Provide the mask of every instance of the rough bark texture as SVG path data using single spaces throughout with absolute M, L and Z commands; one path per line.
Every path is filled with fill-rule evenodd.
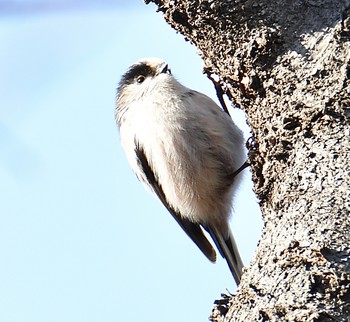
M 195 45 L 204 61 L 207 73 L 218 75 L 233 103 L 244 110 L 253 135 L 250 157 L 256 194 L 259 198 L 265 222 L 263 233 L 256 255 L 245 272 L 237 293 L 232 297 L 227 297 L 217 301 L 211 317 L 213 321 L 350 321 L 350 106 L 350 0 L 344 0 L 255 0 L 182 0 L 153 0 L 164 15 L 166 21 Z

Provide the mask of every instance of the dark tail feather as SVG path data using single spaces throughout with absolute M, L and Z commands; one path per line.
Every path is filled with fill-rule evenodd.
M 238 286 L 240 282 L 242 273 L 243 266 L 244 266 L 241 258 L 234 238 L 231 232 L 228 237 L 224 238 L 218 230 L 214 228 L 207 228 L 207 230 L 211 236 L 217 247 L 220 253 L 226 260 L 237 285 Z

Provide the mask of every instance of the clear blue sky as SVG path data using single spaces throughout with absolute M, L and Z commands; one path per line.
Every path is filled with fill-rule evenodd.
M 0 163 L 0 322 L 106 322 L 111 321 L 176 322 L 181 321 L 198 322 L 207 321 L 214 301 L 224 290 L 235 291 L 234 281 L 224 260 L 220 257 L 217 264 L 211 264 L 183 232 L 157 199 L 144 189 L 131 172 L 121 149 L 114 119 L 115 89 L 121 75 L 128 66 L 142 57 L 155 56 L 167 60 L 175 76 L 183 83 L 216 99 L 213 86 L 202 73 L 202 63 L 194 47 L 168 26 L 154 5 L 145 6 L 141 1 L 107 1 L 102 5 L 54 7 L 55 1 L 46 1 L 53 7 L 22 7 L 32 1 L 16 1 L 18 6 L 0 12 Z M 246 171 L 246 178 L 236 198 L 232 227 L 244 261 L 247 265 L 254 253 L 262 225 L 258 207 L 252 189 L 249 171 Z M 242 114 L 236 110 L 232 115 L 249 136 Z

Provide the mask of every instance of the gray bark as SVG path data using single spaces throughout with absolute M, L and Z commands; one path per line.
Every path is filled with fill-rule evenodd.
M 250 0 L 173 0 L 145 1 L 153 2 L 164 15 L 166 21 L 196 46 L 204 62 L 206 72 L 219 77 L 233 103 L 244 110 L 253 135 L 253 141 L 250 147 L 250 158 L 255 190 L 260 202 L 265 224 L 256 255 L 244 273 L 242 281 L 236 294 L 217 301 L 211 316 L 212 321 L 350 321 L 350 87 L 350 0 L 344 0 Z

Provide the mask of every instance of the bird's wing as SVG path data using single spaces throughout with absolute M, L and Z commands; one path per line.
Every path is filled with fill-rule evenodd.
M 135 152 L 137 159 L 138 165 L 140 169 L 143 173 L 147 180 L 147 182 L 158 197 L 173 217 L 186 233 L 199 248 L 208 259 L 212 262 L 216 262 L 216 253 L 214 249 L 208 240 L 205 236 L 199 224 L 194 223 L 187 219 L 182 216 L 177 212 L 169 205 L 167 201 L 164 193 L 161 186 L 158 182 L 143 149 L 140 144 L 135 143 Z
M 205 227 L 205 228 L 211 236 L 215 243 L 220 253 L 226 260 L 237 285 L 239 285 L 241 278 L 243 266 L 244 266 L 237 247 L 235 240 L 233 236 L 230 231 L 228 237 L 224 237 L 216 228 L 210 227 Z

